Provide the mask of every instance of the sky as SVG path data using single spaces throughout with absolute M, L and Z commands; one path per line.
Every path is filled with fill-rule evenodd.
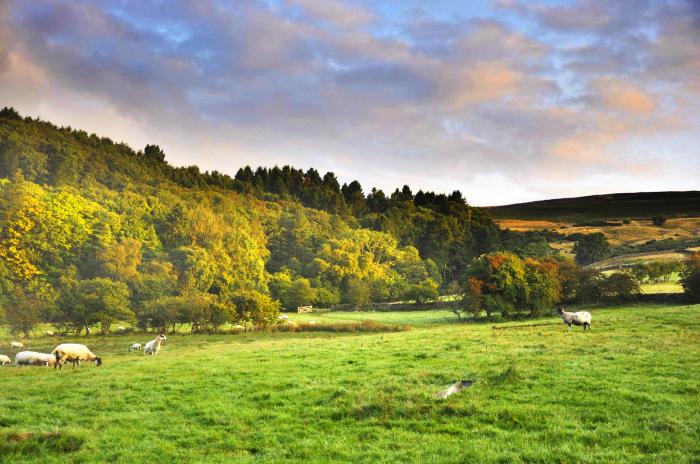
M 375 186 L 389 192 L 400 186 L 448 193 L 458 188 L 472 205 L 486 206 L 601 193 L 700 189 L 700 0 L 655 1 L 647 0 L 492 1 L 420 0 L 94 0 L 42 1 L 0 0 L 0 106 L 14 106 L 20 113 L 110 137 L 141 150 L 148 142 L 160 145 L 173 165 L 193 165 L 234 175 L 240 167 L 286 165 L 335 172 L 341 182 L 360 181 L 366 192 Z

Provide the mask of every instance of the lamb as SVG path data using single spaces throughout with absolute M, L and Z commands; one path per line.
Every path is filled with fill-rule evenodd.
M 13 349 L 17 349 L 15 350 L 24 349 L 25 347 L 25 345 L 20 342 L 14 341 L 12 343 L 11 341 L 10 348 Z
M 167 339 L 164 334 L 159 334 L 155 339 L 150 341 L 145 345 L 144 350 L 144 355 L 151 355 L 156 356 L 160 349 L 161 343 Z
M 85 345 L 73 343 L 64 343 L 55 347 L 51 354 L 55 356 L 55 367 L 62 369 L 63 364 L 67 362 L 73 363 L 73 367 L 79 366 L 81 361 L 90 361 L 94 362 L 96 366 L 100 366 L 102 362 L 101 358 L 92 353 Z
M 142 349 L 142 345 L 139 343 L 133 343 L 129 349 L 130 353 L 132 351 L 141 351 Z
M 460 391 L 465 388 L 471 387 L 475 382 L 475 380 L 462 380 L 455 383 L 446 389 L 439 392 L 435 394 L 435 399 L 445 399 L 454 394 Z
M 16 354 L 15 359 L 15 364 L 18 366 L 26 365 L 43 366 L 54 366 L 56 362 L 55 358 L 52 354 L 42 353 L 30 351 L 23 351 Z
M 10 358 L 6 355 L 0 355 L 0 366 L 4 366 L 6 364 L 10 364 L 11 362 Z
M 564 323 L 568 325 L 570 331 L 572 324 L 578 326 L 583 326 L 583 330 L 590 329 L 592 317 L 590 313 L 585 311 L 575 312 L 574 313 L 565 311 L 562 307 L 558 307 L 557 312 L 561 317 Z

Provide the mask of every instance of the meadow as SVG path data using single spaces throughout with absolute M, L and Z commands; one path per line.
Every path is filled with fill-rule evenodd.
M 0 399 L 0 460 L 5 463 L 170 462 L 446 462 L 688 463 L 700 461 L 700 306 L 640 306 L 593 309 L 593 331 L 584 334 L 580 328 L 569 332 L 554 316 L 532 321 L 486 324 L 459 323 L 449 311 L 389 313 L 326 313 L 291 316 L 301 322 L 315 321 L 319 324 L 368 320 L 390 324 L 409 324 L 412 330 L 393 333 L 243 333 L 235 335 L 171 335 L 157 359 L 126 351 L 131 342 L 148 340 L 150 336 L 134 335 L 81 338 L 105 360 L 102 367 L 87 364 L 78 369 L 0 367 L 3 389 Z M 460 378 L 476 379 L 475 386 L 445 400 L 435 400 L 432 395 Z M 29 349 L 50 350 L 59 339 L 43 337 L 28 340 Z

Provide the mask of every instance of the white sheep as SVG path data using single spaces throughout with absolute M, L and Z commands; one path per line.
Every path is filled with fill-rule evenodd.
M 127 328 L 123 326 L 119 326 L 118 328 L 117 326 L 117 332 L 120 334 L 125 334 L 127 330 Z
M 10 343 L 10 348 L 14 350 L 24 349 L 25 347 L 25 345 L 20 342 L 14 341 Z
M 26 365 L 43 366 L 55 366 L 56 358 L 52 354 L 35 352 L 31 351 L 23 351 L 16 354 L 15 359 L 15 364 L 18 366 Z
M 44 335 L 46 336 L 53 337 L 55 334 L 55 332 L 51 331 L 45 331 Z
M 79 367 L 81 361 L 92 361 L 99 367 L 102 363 L 101 358 L 92 353 L 85 345 L 73 343 L 64 343 L 55 347 L 51 354 L 55 356 L 56 363 L 54 367 L 61 369 L 66 362 L 72 362 L 74 369 L 77 365 Z
M 5 364 L 9 364 L 11 363 L 11 359 L 6 355 L 0 355 L 0 366 L 4 366 Z
M 455 383 L 446 389 L 439 392 L 435 394 L 435 399 L 445 399 L 454 394 L 460 391 L 465 388 L 471 387 L 475 382 L 474 380 L 462 380 Z
M 139 343 L 135 343 L 130 346 L 129 351 L 141 351 L 142 349 L 142 345 Z
M 570 331 L 572 324 L 578 326 L 583 326 L 583 330 L 590 329 L 592 317 L 590 313 L 585 311 L 575 312 L 566 312 L 562 307 L 557 308 L 557 312 L 561 317 L 564 323 L 568 325 Z
M 167 339 L 164 334 L 159 334 L 155 339 L 150 341 L 145 345 L 144 350 L 144 355 L 151 355 L 156 356 L 160 349 L 161 343 Z

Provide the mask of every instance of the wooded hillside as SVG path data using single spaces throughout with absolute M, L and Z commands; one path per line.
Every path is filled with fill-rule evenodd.
M 0 112 L 0 220 L 0 283 L 5 309 L 33 306 L 47 318 L 77 328 L 100 322 L 107 330 L 112 321 L 136 318 L 145 325 L 168 325 L 184 319 L 181 314 L 162 315 L 167 310 L 200 311 L 198 316 L 187 315 L 205 328 L 227 319 L 227 312 L 238 311 L 238 317 L 256 324 L 275 313 L 278 301 L 288 309 L 304 304 L 327 306 L 342 302 L 358 304 L 404 298 L 417 299 L 435 297 L 439 290 L 461 279 L 471 258 L 500 246 L 501 232 L 483 210 L 469 206 L 459 191 L 448 195 L 420 191 L 414 195 L 407 186 L 388 195 L 375 188 L 366 195 L 357 181 L 340 186 L 333 173 L 320 174 L 312 168 L 305 172 L 288 167 L 254 170 L 244 166 L 234 178 L 215 172 L 200 172 L 197 167 L 177 168 L 168 164 L 160 147 L 151 144 L 139 152 L 105 138 L 22 116 L 7 107 Z

